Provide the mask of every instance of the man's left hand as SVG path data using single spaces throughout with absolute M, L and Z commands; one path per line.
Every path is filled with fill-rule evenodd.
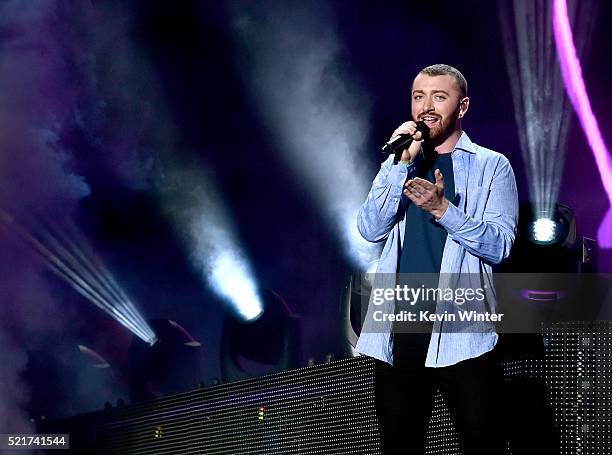
M 438 220 L 443 216 L 448 206 L 448 201 L 444 195 L 444 180 L 439 168 L 434 171 L 435 183 L 432 183 L 424 179 L 418 177 L 407 181 L 404 185 L 404 189 L 403 193 L 417 206 L 433 215 Z

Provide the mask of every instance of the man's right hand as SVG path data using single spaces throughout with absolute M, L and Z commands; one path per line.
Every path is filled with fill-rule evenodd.
M 411 162 L 415 159 L 422 145 L 423 140 L 423 136 L 421 132 L 417 130 L 417 124 L 413 121 L 408 121 L 401 124 L 393 133 L 390 140 L 392 140 L 400 134 L 406 134 L 411 136 L 413 140 L 409 147 L 403 150 L 399 161 Z

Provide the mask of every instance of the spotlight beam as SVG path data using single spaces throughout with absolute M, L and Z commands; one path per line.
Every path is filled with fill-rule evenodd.
M 169 164 L 165 177 L 160 186 L 163 207 L 183 236 L 192 264 L 200 273 L 203 279 L 217 295 L 245 320 L 256 319 L 264 310 L 252 264 L 235 231 L 231 216 L 226 209 L 227 204 L 221 199 L 213 177 L 203 166 L 193 166 L 186 167 L 177 162 Z
M 0 220 L 4 225 L 13 229 L 21 239 L 33 249 L 41 258 L 46 266 L 81 295 L 127 328 L 137 336 L 152 345 L 155 341 L 156 336 L 148 325 L 138 313 L 129 299 L 125 298 L 117 298 L 114 294 L 125 296 L 123 292 L 116 289 L 112 291 L 105 285 L 101 283 L 101 277 L 111 277 L 100 262 L 95 259 L 93 254 L 86 254 L 73 243 L 69 241 L 70 247 L 66 247 L 61 241 L 57 239 L 49 229 L 45 229 L 43 233 L 44 242 L 34 236 L 16 222 L 9 214 L 0 209 Z M 100 266 L 98 270 L 93 266 L 95 260 Z
M 551 217 L 558 196 L 566 147 L 567 133 L 569 118 L 566 99 L 563 95 L 563 87 L 560 73 L 557 68 L 551 48 L 552 34 L 550 23 L 547 19 L 550 15 L 550 6 L 548 0 L 516 0 L 500 3 L 500 17 L 507 67 L 510 78 L 516 121 L 520 128 L 519 138 L 527 173 L 530 193 L 539 216 Z
M 112 276 L 93 252 L 89 246 L 75 229 L 68 225 L 65 231 L 46 226 L 46 231 L 50 240 L 64 250 L 67 248 L 71 252 L 67 253 L 62 257 L 71 257 L 71 253 L 75 256 L 78 261 L 72 260 L 76 268 L 90 273 L 89 278 L 90 282 L 96 282 L 100 290 L 107 290 L 108 300 L 118 302 L 124 307 L 126 311 L 133 320 L 140 321 L 145 325 L 145 322 L 129 299 L 118 285 Z M 66 246 L 65 248 L 60 244 L 60 240 Z M 70 229 L 70 238 L 67 233 Z
M 369 106 L 358 87 L 341 69 L 341 52 L 342 44 L 333 31 L 334 18 L 322 6 L 305 15 L 274 9 L 255 9 L 246 7 L 235 12 L 236 22 L 243 25 L 237 29 L 236 39 L 249 55 L 244 81 L 257 105 L 278 137 L 284 157 L 328 221 L 329 226 L 336 231 L 338 241 L 351 261 L 362 270 L 379 255 L 381 244 L 368 243 L 359 234 L 356 221 L 359 209 L 368 192 L 371 178 L 366 162 L 361 155 L 367 139 Z
M 519 127 L 519 137 L 527 174 L 530 194 L 533 204 L 535 217 L 551 218 L 558 198 L 566 152 L 567 134 L 569 130 L 570 110 L 568 99 L 565 95 L 564 78 L 558 64 L 553 43 L 555 32 L 553 28 L 553 2 L 549 0 L 505 0 L 500 2 L 500 18 L 507 68 L 510 78 L 516 122 Z M 594 1 L 575 2 L 571 15 L 579 33 L 577 47 L 581 50 L 585 48 L 589 40 L 594 18 Z
M 191 221 L 191 236 L 196 246 L 195 251 L 199 262 L 213 291 L 230 304 L 244 320 L 254 320 L 262 313 L 263 307 L 250 262 L 236 238 L 228 217 L 218 200 L 209 195 L 205 204 L 201 205 L 198 209 L 200 213 Z
M 70 274 L 70 277 L 78 279 L 77 285 L 86 288 L 90 295 L 94 295 L 98 306 L 103 305 L 105 310 L 110 310 L 110 315 L 117 318 L 134 331 L 139 332 L 142 336 L 146 337 L 146 331 L 139 328 L 146 325 L 145 321 L 132 309 L 128 303 L 114 297 L 99 279 L 95 272 L 92 274 L 87 268 L 87 264 L 91 262 L 86 259 L 84 254 L 80 250 L 78 255 L 84 259 L 81 263 L 60 241 L 47 228 L 43 234 L 48 244 L 56 251 L 54 265 L 57 265 L 58 261 L 63 264 L 62 270 Z M 118 312 L 117 308 L 123 308 L 125 312 Z M 46 248 L 48 254 L 53 254 L 49 248 Z M 39 241 L 41 248 L 45 248 L 43 244 Z M 73 248 L 74 244 L 70 242 Z
M 131 321 L 121 313 L 101 295 L 84 279 L 76 272 L 69 267 L 60 259 L 35 238 L 31 237 L 30 241 L 48 267 L 84 297 L 111 316 L 140 337 L 146 339 L 146 335 Z
M 138 327 L 115 310 L 111 304 L 101 295 L 84 279 L 75 271 L 50 250 L 41 242 L 23 230 L 21 234 L 34 248 L 49 268 L 66 282 L 74 289 L 87 299 L 116 319 L 132 331 L 141 336 L 142 334 Z

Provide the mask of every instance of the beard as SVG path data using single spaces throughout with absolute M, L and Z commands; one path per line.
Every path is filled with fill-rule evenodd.
M 438 120 L 432 128 L 430 128 L 429 137 L 430 141 L 434 144 L 438 144 L 444 142 L 450 135 L 454 131 L 457 120 L 457 117 L 449 117 Z
M 452 134 L 456 127 L 459 117 L 459 107 L 457 110 L 453 112 L 451 116 L 445 117 L 441 117 L 437 114 L 429 114 L 438 118 L 438 121 L 430 127 L 428 138 L 430 143 L 435 146 L 442 143 Z M 421 121 L 423 116 L 427 116 L 428 114 L 422 114 L 419 118 Z

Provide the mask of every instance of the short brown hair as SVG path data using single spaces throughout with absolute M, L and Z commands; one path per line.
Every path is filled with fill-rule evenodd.
M 421 70 L 418 74 L 424 74 L 430 76 L 449 75 L 455 78 L 457 84 L 462 98 L 463 97 L 467 96 L 467 82 L 465 78 L 459 70 L 452 66 L 444 64 L 436 64 L 427 67 Z

